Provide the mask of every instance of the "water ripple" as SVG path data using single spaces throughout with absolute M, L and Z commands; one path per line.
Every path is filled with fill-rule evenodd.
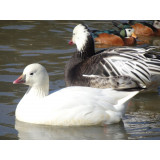
M 21 30 L 28 30 L 33 28 L 34 27 L 36 26 L 34 25 L 8 25 L 10 26 L 6 26 L 0 27 L 2 29 L 14 30 L 12 29 Z

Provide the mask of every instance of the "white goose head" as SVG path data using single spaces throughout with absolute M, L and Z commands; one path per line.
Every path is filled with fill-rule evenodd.
M 70 42 L 71 45 L 72 43 L 76 44 L 78 52 L 80 52 L 83 58 L 85 57 L 89 57 L 93 55 L 94 53 L 95 55 L 94 46 L 94 41 L 89 29 L 88 28 L 86 25 L 80 24 L 76 26 L 73 30 L 72 40 Z
M 76 26 L 73 31 L 72 42 L 77 45 L 78 52 L 79 51 L 81 51 L 84 47 L 87 42 L 88 38 L 89 35 L 90 37 L 90 33 L 87 27 L 87 26 L 80 24 Z
M 41 92 L 45 92 L 41 94 L 48 95 L 49 87 L 49 77 L 47 72 L 45 68 L 41 65 L 37 63 L 32 63 L 34 64 L 31 64 L 25 67 L 25 68 L 22 75 L 12 83 L 15 84 L 22 84 L 29 85 L 31 89 L 32 88 L 36 88 L 38 90 L 36 91 L 41 90 Z

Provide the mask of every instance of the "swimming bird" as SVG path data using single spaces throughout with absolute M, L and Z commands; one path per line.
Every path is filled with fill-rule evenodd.
M 119 27 L 119 31 L 115 30 L 92 30 L 91 32 L 94 39 L 97 45 L 98 44 L 105 44 L 111 46 L 125 46 L 123 45 L 131 46 L 136 44 L 136 40 L 137 36 L 135 35 L 134 30 L 130 25 L 123 25 L 120 29 Z
M 41 65 L 37 63 L 33 63 L 25 67 L 22 75 L 12 83 L 15 84 L 24 84 L 29 86 L 28 90 L 18 104 L 15 112 L 17 120 L 24 122 L 36 124 L 52 125 L 65 126 L 74 126 L 103 125 L 117 123 L 121 120 L 128 102 L 132 97 L 139 93 L 139 91 L 118 91 L 111 89 L 102 89 L 87 87 L 74 86 L 61 89 L 53 93 L 49 94 L 49 77 L 47 72 L 45 68 Z
M 143 36 L 160 36 L 160 20 L 148 21 L 143 22 L 130 20 L 129 23 L 131 26 L 132 27 L 134 28 L 135 32 L 135 34 Z
M 148 52 L 156 47 L 141 48 L 133 47 L 114 47 L 102 50 L 95 52 L 94 41 L 92 35 L 90 31 L 86 25 L 78 24 L 73 30 L 73 34 L 72 39 L 68 44 L 76 44 L 77 48 L 77 51 L 72 57 L 66 65 L 65 70 L 65 78 L 66 86 L 85 86 L 97 88 L 112 88 L 122 90 L 120 89 L 140 88 L 138 87 L 153 89 L 157 91 L 157 87 L 159 86 L 160 80 L 160 60 L 154 55 L 150 55 Z

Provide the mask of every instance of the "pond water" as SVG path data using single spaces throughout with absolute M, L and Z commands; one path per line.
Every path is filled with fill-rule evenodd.
M 36 125 L 20 122 L 15 120 L 15 110 L 17 104 L 27 90 L 27 86 L 21 85 L 13 85 L 13 81 L 21 74 L 26 65 L 37 62 L 45 66 L 50 76 L 50 91 L 56 90 L 65 87 L 64 78 L 64 69 L 65 65 L 71 56 L 76 50 L 76 45 L 71 46 L 67 44 L 71 38 L 74 26 L 80 23 L 85 23 L 92 29 L 109 29 L 113 28 L 111 21 L 64 21 L 0 21 L 0 139 L 74 139 L 96 139 L 100 140 L 111 139 L 109 140 L 118 139 L 160 139 L 160 96 L 156 93 L 146 93 L 140 94 L 134 97 L 127 109 L 125 117 L 123 119 L 123 123 L 109 125 L 105 127 L 96 126 L 86 127 L 60 127 Z M 152 37 L 150 40 L 150 45 L 160 44 L 160 37 Z

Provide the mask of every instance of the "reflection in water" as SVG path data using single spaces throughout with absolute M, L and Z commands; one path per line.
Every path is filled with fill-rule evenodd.
M 15 127 L 18 132 L 18 135 L 19 139 L 28 140 L 53 140 L 105 140 L 109 139 L 108 140 L 114 139 L 113 140 L 127 139 L 127 135 L 125 131 L 124 126 L 122 122 L 119 124 L 109 125 L 105 127 L 98 126 L 94 126 L 68 127 L 50 126 L 42 125 L 38 125 L 21 122 L 17 120 L 16 119 L 16 123 Z
M 147 44 L 150 45 L 156 46 L 160 46 L 160 37 L 158 36 L 138 36 L 137 43 L 139 45 Z
M 124 125 L 126 130 L 128 134 L 128 139 L 153 139 L 151 140 L 158 139 L 156 140 L 160 139 L 160 114 L 158 114 L 151 112 L 141 111 L 137 111 L 139 112 L 130 112 L 130 114 L 126 114 L 127 119 L 124 119 Z
M 157 39 L 153 41 L 153 46 L 160 46 L 160 39 Z
M 65 87 L 64 78 L 64 69 L 66 63 L 76 50 L 76 45 L 69 46 L 68 43 L 72 35 L 72 30 L 78 23 L 85 23 L 92 29 L 104 30 L 111 29 L 116 29 L 110 21 L 78 21 L 0 21 L 0 99 L 0 139 L 78 139 L 144 139 L 142 138 L 151 139 L 160 139 L 160 126 L 159 122 L 160 110 L 160 97 L 156 93 L 152 93 L 137 95 L 133 100 L 131 104 L 127 109 L 127 113 L 124 119 L 124 127 L 122 124 L 110 125 L 106 127 L 62 127 L 44 126 L 28 124 L 24 123 L 20 124 L 16 122 L 16 129 L 14 128 L 15 120 L 14 112 L 17 104 L 24 94 L 28 87 L 23 85 L 14 86 L 12 83 L 22 72 L 25 66 L 31 63 L 40 63 L 45 66 L 49 74 L 50 80 L 50 91 L 56 90 Z M 160 37 L 143 37 L 140 39 L 149 45 L 156 45 L 160 46 Z M 160 52 L 160 48 L 155 51 L 158 55 Z M 100 46 L 99 47 L 105 48 L 109 46 Z M 95 50 L 99 50 L 97 45 Z
M 137 96 L 131 101 L 130 105 L 127 109 L 126 114 L 124 120 L 123 120 L 126 131 L 128 135 L 128 139 L 160 139 L 160 96 L 155 93 L 142 93 L 144 94 L 140 94 Z

